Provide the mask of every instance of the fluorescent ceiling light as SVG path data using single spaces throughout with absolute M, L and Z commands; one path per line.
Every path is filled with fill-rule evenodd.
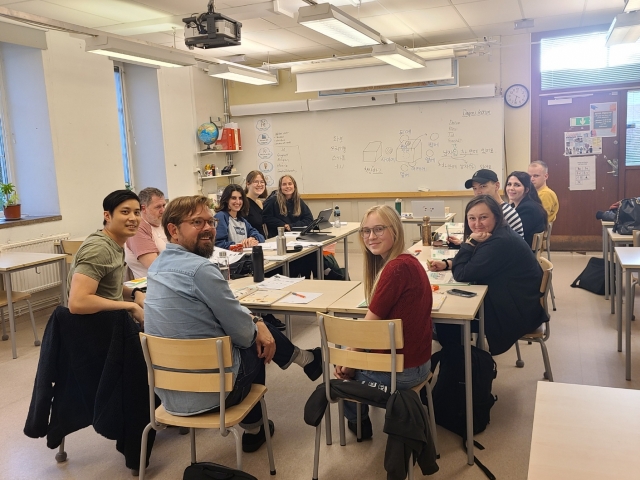
M 382 41 L 380 33 L 328 3 L 312 5 L 299 8 L 298 23 L 340 42 L 352 47 L 377 45 L 382 43 Z
M 374 44 L 372 52 L 373 56 L 395 67 L 405 70 L 425 67 L 425 62 L 421 57 L 394 43 L 389 44 L 375 45 Z
M 249 84 L 258 85 L 277 84 L 278 80 L 277 76 L 269 72 L 228 64 L 220 64 L 218 65 L 210 65 L 208 68 L 210 76 Z
M 606 39 L 606 46 L 608 47 L 619 44 L 628 43 L 635 43 L 640 37 L 640 11 L 633 11 L 635 12 L 619 14 L 615 17 L 608 31 Z
M 148 45 L 107 36 L 100 35 L 85 40 L 85 51 L 88 52 L 140 63 L 166 67 L 179 67 L 196 65 L 196 61 L 194 57 L 180 51 L 166 47 Z
M 624 12 L 630 12 L 640 10 L 640 0 L 627 0 L 627 2 L 624 9 Z

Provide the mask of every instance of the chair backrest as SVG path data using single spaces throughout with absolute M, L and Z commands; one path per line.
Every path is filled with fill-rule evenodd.
M 634 230 L 632 231 L 633 245 L 635 247 L 640 247 L 640 230 Z
M 540 300 L 543 307 L 548 315 L 548 309 L 547 300 L 551 285 L 552 274 L 553 266 L 551 262 L 543 257 L 539 257 L 538 260 L 543 271 L 542 281 L 540 286 L 541 300 Z
M 83 242 L 76 240 L 61 240 L 60 245 L 63 253 L 67 254 L 66 260 L 69 265 L 73 262 L 73 257 L 77 252 Z
M 325 364 L 325 378 L 328 392 L 329 385 L 328 380 L 329 365 L 334 364 L 358 369 L 391 372 L 391 391 L 395 391 L 396 383 L 396 373 L 404 371 L 404 356 L 395 352 L 403 347 L 403 334 L 402 323 L 401 319 L 389 320 L 356 320 L 317 313 L 320 327 L 323 353 Z M 385 350 L 391 353 L 372 353 L 361 351 L 348 350 L 339 347 L 349 347 L 364 350 Z
M 531 247 L 537 259 L 539 259 L 541 255 L 541 253 L 544 247 L 544 240 L 545 232 L 541 232 L 533 235 L 532 243 Z

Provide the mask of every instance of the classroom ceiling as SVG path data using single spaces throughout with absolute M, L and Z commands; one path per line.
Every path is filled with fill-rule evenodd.
M 492 37 L 611 23 L 613 17 L 623 11 L 625 0 L 363 0 L 359 7 L 352 6 L 359 0 L 329 0 L 335 5 L 396 43 L 410 48 L 462 42 Z M 181 19 L 192 14 L 206 12 L 208 0 L 0 0 L 0 6 L 27 13 L 186 50 Z M 370 52 L 370 47 L 352 48 L 331 39 L 297 23 L 295 18 L 274 11 L 275 2 L 262 0 L 220 0 L 215 2 L 215 10 L 242 22 L 242 46 L 197 51 L 199 56 L 221 58 L 237 55 L 245 55 L 245 64 L 257 66 L 265 62 L 278 63 L 356 54 Z M 298 6 L 306 5 L 305 0 L 279 0 L 281 8 L 296 11 Z M 533 19 L 536 27 L 522 30 L 514 30 L 514 20 Z

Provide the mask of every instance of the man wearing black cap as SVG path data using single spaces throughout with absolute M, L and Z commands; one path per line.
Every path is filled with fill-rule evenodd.
M 473 188 L 474 195 L 488 195 L 492 197 L 501 205 L 506 222 L 515 232 L 524 238 L 524 232 L 521 219 L 516 210 L 503 200 L 499 195 L 500 185 L 496 173 L 488 169 L 481 169 L 474 173 L 473 177 L 465 182 L 465 189 Z

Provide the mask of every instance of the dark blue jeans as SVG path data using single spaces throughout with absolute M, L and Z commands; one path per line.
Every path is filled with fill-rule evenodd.
M 252 344 L 249 348 L 240 350 L 241 360 L 238 374 L 233 389 L 226 398 L 225 404 L 227 408 L 239 404 L 249 394 L 252 384 L 256 384 L 265 385 L 265 367 L 263 359 L 258 357 L 256 346 Z M 278 330 L 270 325 L 265 323 L 275 341 L 276 347 L 276 351 L 273 360 L 280 368 L 285 369 L 290 365 L 295 352 L 296 348 L 287 337 Z M 244 428 L 254 428 L 262 424 L 262 413 L 260 403 L 258 402 L 240 424 Z

